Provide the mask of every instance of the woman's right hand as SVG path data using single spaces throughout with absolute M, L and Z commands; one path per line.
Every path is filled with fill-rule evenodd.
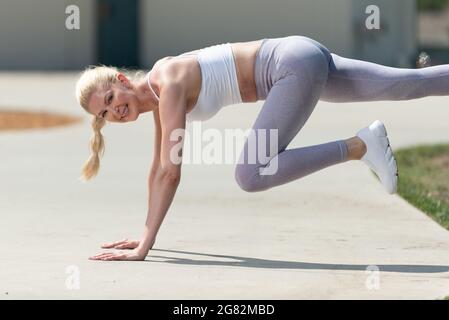
M 139 240 L 132 240 L 124 239 L 122 240 L 110 243 L 106 243 L 101 246 L 104 249 L 113 249 L 111 248 L 120 249 L 133 249 L 137 248 L 140 242 Z

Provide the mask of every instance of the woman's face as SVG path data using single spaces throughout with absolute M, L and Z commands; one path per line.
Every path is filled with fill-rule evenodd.
M 109 88 L 98 88 L 92 95 L 89 102 L 88 107 L 89 112 L 110 122 L 126 122 L 135 121 L 140 114 L 139 109 L 140 102 L 128 79 L 122 74 L 117 75 L 117 81 Z

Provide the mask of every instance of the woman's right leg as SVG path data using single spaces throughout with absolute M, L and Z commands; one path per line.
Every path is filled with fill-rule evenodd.
M 300 37 L 290 37 L 267 41 L 260 51 L 255 64 L 255 75 L 258 97 L 265 101 L 252 127 L 254 133 L 247 138 L 235 169 L 235 179 L 243 190 L 251 192 L 263 191 L 296 180 L 320 170 L 349 160 L 349 151 L 344 140 L 340 139 L 316 145 L 297 148 L 287 148 L 293 139 L 306 123 L 313 111 L 327 82 L 329 61 L 328 56 L 314 44 Z
M 428 96 L 442 96 L 449 95 L 449 65 L 441 65 L 418 69 L 395 68 L 369 62 L 342 57 L 329 52 L 330 59 L 328 80 L 325 88 L 321 95 L 320 100 L 331 102 L 349 102 L 399 100 L 408 100 L 420 98 Z

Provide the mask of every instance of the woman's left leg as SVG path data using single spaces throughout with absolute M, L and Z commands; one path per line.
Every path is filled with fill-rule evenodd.
M 408 100 L 431 96 L 444 96 L 449 95 L 449 65 L 439 65 L 418 69 L 396 68 L 365 61 L 342 57 L 333 53 L 329 53 L 330 62 L 329 67 L 329 74 L 327 84 L 321 95 L 320 100 L 331 102 L 392 101 Z

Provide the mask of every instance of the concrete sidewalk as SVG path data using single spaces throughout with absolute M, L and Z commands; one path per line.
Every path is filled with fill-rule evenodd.
M 105 262 L 88 260 L 89 256 L 101 251 L 100 243 L 127 238 L 139 238 L 143 230 L 147 208 L 147 177 L 152 158 L 153 122 L 151 113 L 142 115 L 137 122 L 123 125 L 109 124 L 103 131 L 106 138 L 106 151 L 98 178 L 87 184 L 78 181 L 81 165 L 89 156 L 88 143 L 91 133 L 89 118 L 77 105 L 73 93 L 77 74 L 0 73 L 0 106 L 52 111 L 82 116 L 87 120 L 80 125 L 64 128 L 0 133 L 0 207 L 1 219 L 0 299 L 60 298 L 65 299 L 308 299 L 437 299 L 449 294 L 449 232 L 396 195 L 388 195 L 364 163 L 353 161 L 331 167 L 297 181 L 260 193 L 246 193 L 234 182 L 234 165 L 185 165 L 180 187 L 159 233 L 155 247 L 145 262 Z M 339 104 L 319 103 L 308 122 L 289 147 L 305 146 L 350 137 L 360 128 L 379 118 L 386 124 L 393 149 L 420 143 L 449 142 L 449 97 L 433 97 L 406 102 Z M 216 117 L 203 124 L 203 128 L 249 128 L 255 119 L 262 102 L 225 107 Z M 79 271 L 80 289 L 68 289 L 77 272 Z

